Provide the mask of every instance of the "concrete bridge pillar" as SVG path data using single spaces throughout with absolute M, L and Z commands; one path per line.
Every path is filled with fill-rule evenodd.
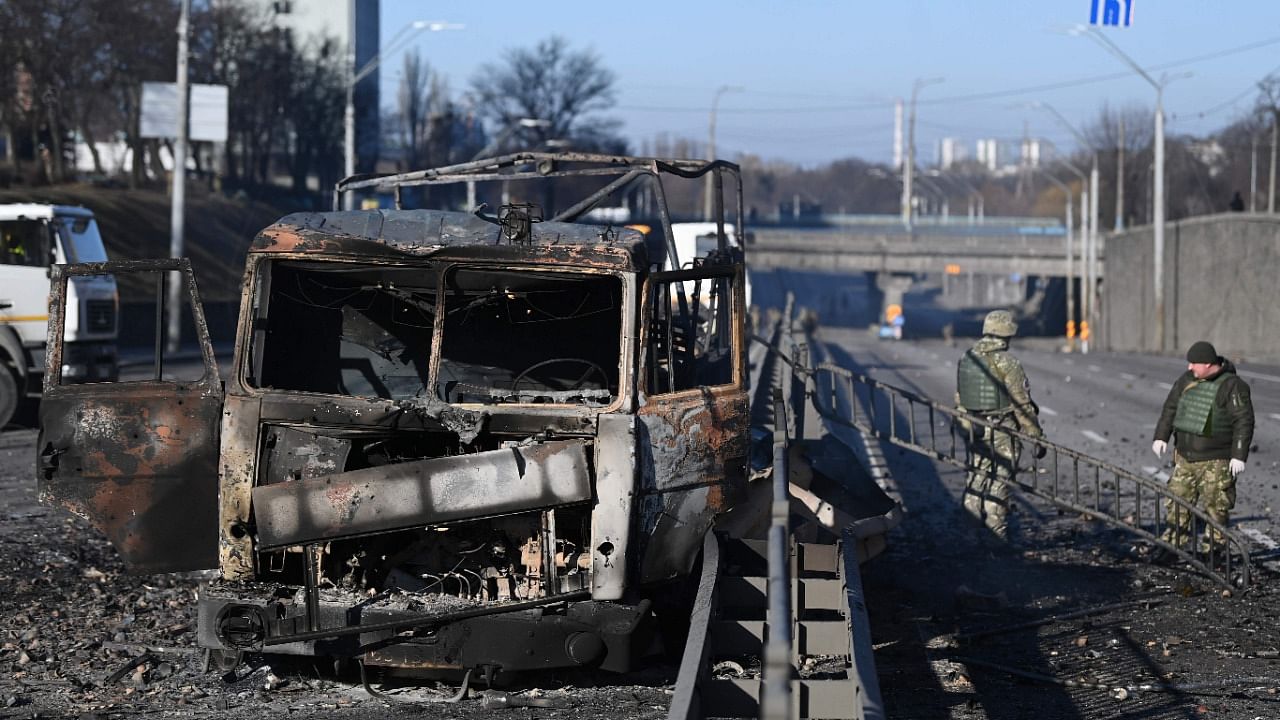
M 890 305 L 896 305 L 901 308 L 905 294 L 911 289 L 914 279 L 912 275 L 897 274 L 885 272 L 877 273 L 875 285 L 881 296 L 880 309 L 876 319 L 881 322 L 885 317 L 885 312 Z

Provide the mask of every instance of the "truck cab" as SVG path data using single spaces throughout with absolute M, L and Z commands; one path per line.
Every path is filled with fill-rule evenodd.
M 82 207 L 40 204 L 1 204 L 0 209 L 0 428 L 10 420 L 21 398 L 37 396 L 41 392 L 47 338 L 49 281 L 52 265 L 104 262 L 107 258 L 93 213 Z M 118 292 L 113 278 L 101 276 L 81 276 L 68 287 L 68 313 L 64 327 L 63 376 L 70 382 L 90 382 L 114 379 L 118 374 L 117 349 Z
M 427 171 L 344 182 L 338 190 L 392 191 L 397 200 L 420 185 L 486 182 L 531 201 L 460 210 L 396 209 L 302 213 L 286 216 L 257 235 L 247 258 L 234 359 L 224 387 L 209 344 L 189 263 L 170 259 L 72 267 L 54 272 L 53 324 L 62 325 L 70 278 L 105 273 L 153 273 L 161 307 L 164 277 L 181 272 L 203 352 L 203 372 L 171 379 L 158 360 L 152 380 L 85 385 L 59 381 L 59 346 L 52 350 L 39 441 L 40 497 L 91 519 L 139 573 L 212 569 L 220 578 L 199 594 L 199 643 L 224 657 L 248 651 L 350 658 L 405 673 L 516 672 L 579 665 L 626 671 L 655 611 L 691 571 L 706 534 L 744 497 L 749 437 L 743 262 L 728 250 L 722 215 L 713 251 L 687 267 L 679 260 L 666 212 L 659 233 L 579 222 L 591 208 L 646 193 L 664 209 L 663 179 L 703 180 L 708 173 L 737 176 L 733 164 L 575 154 L 524 153 Z

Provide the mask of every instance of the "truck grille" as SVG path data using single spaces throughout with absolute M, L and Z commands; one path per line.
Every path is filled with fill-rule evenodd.
M 87 300 L 85 304 L 85 328 L 91 332 L 113 332 L 115 328 L 115 302 L 110 300 Z

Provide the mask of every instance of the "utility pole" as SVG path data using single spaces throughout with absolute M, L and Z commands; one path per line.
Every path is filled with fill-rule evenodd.
M 1272 117 L 1271 151 L 1270 160 L 1268 194 L 1267 210 L 1268 214 L 1275 214 L 1276 190 L 1277 139 L 1278 140 L 1277 134 L 1280 123 L 1277 123 L 1277 113 L 1273 112 Z
M 901 170 L 903 163 L 903 129 L 904 113 L 903 100 L 899 98 L 895 101 L 894 122 L 893 151 L 893 164 L 895 170 Z
M 1086 269 L 1088 301 L 1087 306 L 1089 310 L 1081 330 L 1082 351 L 1087 354 L 1092 334 L 1096 327 L 1098 267 L 1097 263 L 1099 239 L 1099 173 L 1097 151 L 1092 154 L 1092 166 L 1090 174 L 1090 196 L 1089 200 L 1090 210 L 1086 257 Z
M 1256 212 L 1257 176 L 1257 135 L 1254 131 L 1251 135 L 1251 152 L 1250 175 L 1250 189 L 1249 212 L 1252 213 Z
M 920 90 L 925 86 L 942 82 L 942 78 L 932 78 L 928 79 L 916 79 L 913 86 L 909 109 L 908 132 L 906 155 L 903 165 L 903 189 L 901 203 L 901 215 L 903 223 L 908 229 L 912 226 L 912 206 L 913 176 L 915 161 L 915 128 L 917 99 Z
M 181 0 L 178 28 L 177 74 L 176 83 L 178 100 L 177 117 L 177 133 L 173 154 L 170 257 L 181 258 L 184 252 L 185 170 L 188 142 L 189 108 L 189 74 L 188 69 L 190 0 Z M 169 282 L 167 304 L 167 350 L 174 353 L 180 345 L 184 278 L 178 273 L 171 273 Z
M 1114 226 L 1114 231 L 1119 232 L 1124 229 L 1124 181 L 1125 175 L 1124 171 L 1125 159 L 1125 123 L 1123 114 L 1120 114 L 1118 125 L 1117 158 L 1116 193 L 1116 206 Z
M 347 0 L 348 11 L 347 34 L 347 61 L 344 68 L 347 75 L 347 82 L 344 112 L 344 177 L 350 177 L 355 174 L 356 158 L 355 138 L 356 134 L 354 100 L 357 68 L 356 45 L 355 35 L 356 29 L 356 0 Z M 346 192 L 343 198 L 343 210 L 355 210 L 355 192 Z

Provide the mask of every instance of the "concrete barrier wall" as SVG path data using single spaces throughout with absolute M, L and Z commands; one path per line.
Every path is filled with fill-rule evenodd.
M 1223 355 L 1253 359 L 1280 360 L 1280 274 L 1280 216 L 1232 213 L 1195 218 L 1166 224 L 1164 261 L 1165 327 L 1164 347 L 1157 347 L 1155 326 L 1153 238 L 1152 226 L 1139 227 L 1106 239 L 1101 309 L 1103 314 L 1097 334 L 1103 349 L 1180 354 L 1195 340 L 1208 339 Z

